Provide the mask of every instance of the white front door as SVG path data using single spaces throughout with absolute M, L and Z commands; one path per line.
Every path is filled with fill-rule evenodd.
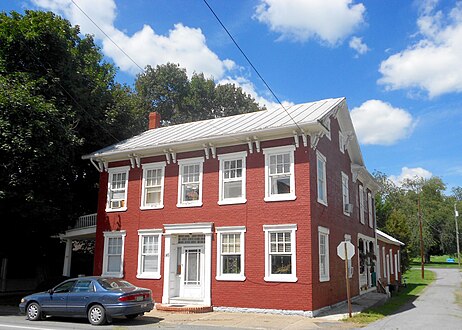
M 180 289 L 180 298 L 199 299 L 203 299 L 204 267 L 204 250 L 202 246 L 183 246 L 181 254 L 181 266 Z

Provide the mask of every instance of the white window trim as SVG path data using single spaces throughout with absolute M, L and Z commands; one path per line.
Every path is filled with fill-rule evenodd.
M 239 152 L 217 155 L 220 163 L 219 168 L 219 198 L 218 205 L 241 204 L 246 203 L 246 163 L 247 151 Z M 221 196 L 223 196 L 223 189 L 224 181 L 223 177 L 224 169 L 224 161 L 229 161 L 231 160 L 242 160 L 242 197 L 236 198 L 229 198 L 225 199 Z
M 120 166 L 122 167 L 117 167 L 109 168 L 107 172 L 108 172 L 108 181 L 107 194 L 106 207 L 105 211 L 108 212 L 117 212 L 126 211 L 127 209 L 128 184 L 130 166 Z M 123 207 L 114 209 L 110 207 L 110 203 L 111 189 L 112 178 L 114 173 L 126 173 L 125 192 L 124 201 L 124 205 Z
M 326 206 L 328 205 L 327 200 L 327 161 L 326 157 L 317 150 L 316 153 L 317 157 L 316 158 L 316 176 L 317 196 L 317 201 L 322 204 Z M 323 173 L 324 175 L 323 180 L 323 184 L 324 194 L 325 199 L 321 199 L 319 195 L 319 186 L 318 188 L 319 183 L 319 179 L 318 175 L 319 173 L 318 169 L 318 165 L 320 158 L 323 162 Z
M 364 205 L 364 189 L 362 185 L 359 185 L 359 200 L 360 208 L 359 206 L 360 212 L 360 221 L 363 225 L 365 223 L 364 214 L 365 210 Z
M 164 198 L 164 185 L 165 171 L 166 163 L 164 162 L 156 162 L 154 163 L 150 163 L 142 164 L 143 172 L 142 182 L 141 203 L 140 209 L 142 210 L 155 209 L 162 209 L 164 206 L 163 202 Z M 145 201 L 146 193 L 145 195 L 146 183 L 146 179 L 147 171 L 153 169 L 161 169 L 162 171 L 161 186 L 161 194 L 160 203 L 156 205 L 145 205 Z
M 400 250 L 397 251 L 398 261 L 398 272 L 401 272 L 401 265 L 400 256 L 401 258 L 400 254 Z
M 142 230 L 138 230 L 139 241 L 138 244 L 138 264 L 137 273 L 136 277 L 142 279 L 161 279 L 161 273 L 160 269 L 161 265 L 162 251 L 161 247 L 162 239 L 162 235 L 163 229 L 144 229 Z M 158 257 L 157 266 L 158 272 L 142 272 L 142 258 L 143 240 L 144 236 L 158 236 Z
M 121 278 L 123 277 L 124 261 L 124 245 L 126 233 L 124 229 L 120 231 L 103 232 L 104 238 L 104 244 L 103 263 L 103 267 L 101 276 L 108 276 L 112 277 Z M 122 239 L 121 260 L 120 267 L 120 271 L 118 272 L 108 272 L 106 271 L 108 264 L 108 244 L 109 238 L 118 238 L 121 237 Z
M 217 239 L 217 259 L 216 280 L 223 281 L 245 281 L 246 278 L 245 273 L 245 238 L 246 226 L 237 226 L 235 227 L 216 227 Z M 241 266 L 241 270 L 240 274 L 222 274 L 222 263 L 221 252 L 222 234 L 240 234 L 240 247 L 241 249 L 240 254 Z
M 398 281 L 398 261 L 397 254 L 394 254 L 394 265 L 395 267 L 396 281 Z
M 349 185 L 349 178 L 347 174 L 342 171 L 341 173 L 342 179 L 342 195 L 343 213 L 344 215 L 349 216 L 352 214 L 345 211 L 346 205 L 347 204 L 350 204 Z M 344 186 L 343 183 L 345 179 L 346 181 L 346 190 L 347 202 L 346 204 L 344 200 L 343 197 L 343 190 Z
M 331 122 L 330 117 L 329 117 L 324 120 L 324 126 L 328 127 L 327 128 L 327 131 L 325 135 L 330 141 L 331 139 Z
M 390 263 L 390 274 L 393 275 L 394 275 L 393 259 L 393 253 L 392 249 L 389 249 Z
M 339 148 L 341 153 L 345 153 L 345 138 L 344 134 L 340 131 L 339 132 Z
M 295 165 L 294 153 L 295 149 L 296 149 L 294 145 L 288 145 L 286 146 L 274 147 L 262 149 L 265 156 L 265 194 L 264 201 L 268 202 L 275 201 L 283 201 L 294 200 L 296 199 L 295 188 Z M 289 153 L 290 161 L 290 173 L 291 171 L 290 180 L 290 194 L 276 194 L 272 195 L 270 191 L 271 190 L 271 186 L 269 178 L 270 173 L 269 166 L 269 159 L 271 155 L 283 154 L 284 153 Z
M 369 227 L 372 228 L 373 228 L 373 211 L 372 196 L 370 192 L 369 191 L 367 195 L 368 199 L 368 219 Z
M 327 228 L 320 226 L 318 226 L 318 252 L 319 266 L 318 264 L 319 272 L 319 281 L 322 282 L 330 281 L 330 268 L 329 247 L 329 236 L 330 230 Z M 322 276 L 321 273 L 321 268 L 320 247 L 320 236 L 322 235 L 326 235 L 326 265 L 327 275 Z
M 265 234 L 265 275 L 264 280 L 267 282 L 297 282 L 298 280 L 296 270 L 296 236 L 297 224 L 283 224 L 281 225 L 263 225 L 263 229 Z M 292 274 L 271 274 L 270 249 L 270 233 L 275 232 L 280 232 L 283 231 L 291 231 L 291 260 Z
M 386 260 L 386 255 L 385 248 L 386 247 L 382 246 L 382 255 L 383 263 L 382 261 L 383 265 L 383 277 L 385 278 L 387 277 Z
M 204 157 L 197 157 L 195 158 L 183 159 L 177 160 L 179 168 L 178 181 L 178 192 L 177 207 L 198 207 L 202 206 L 202 201 L 203 179 L 203 167 Z M 185 165 L 192 165 L 194 164 L 199 164 L 199 197 L 198 201 L 184 202 L 181 201 L 182 197 L 182 167 Z

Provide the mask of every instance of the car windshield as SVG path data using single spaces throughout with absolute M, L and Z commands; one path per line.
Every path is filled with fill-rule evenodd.
M 104 278 L 100 279 L 98 279 L 98 283 L 104 288 L 108 290 L 113 289 L 124 288 L 133 287 L 135 286 L 126 281 L 118 279 Z

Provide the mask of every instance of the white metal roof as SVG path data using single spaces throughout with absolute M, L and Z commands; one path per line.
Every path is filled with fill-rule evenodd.
M 378 239 L 382 240 L 383 241 L 388 242 L 395 245 L 405 245 L 404 243 L 389 235 L 377 229 L 376 228 L 376 232 L 378 235 Z
M 280 130 L 306 128 L 314 124 L 319 125 L 318 121 L 322 119 L 343 102 L 345 103 L 345 98 L 332 98 L 314 102 L 299 104 L 286 107 L 287 112 L 280 107 L 273 109 L 232 116 L 163 127 L 149 130 L 138 135 L 100 150 L 88 155 L 83 156 L 84 159 L 109 156 L 151 148 L 157 149 L 162 148 L 169 148 L 176 145 L 183 144 L 197 143 L 203 141 L 210 142 L 217 139 L 250 136 L 265 132 L 274 132 Z

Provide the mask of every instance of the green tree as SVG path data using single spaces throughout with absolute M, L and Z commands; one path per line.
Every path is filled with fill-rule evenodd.
M 132 135 L 138 128 L 137 114 L 134 108 L 135 103 L 130 89 L 114 82 L 115 70 L 113 66 L 102 61 L 103 57 L 91 36 L 80 37 L 78 27 L 71 26 L 69 22 L 50 12 L 26 11 L 24 15 L 14 12 L 0 14 L 0 208 L 5 232 L 25 243 L 20 246 L 11 244 L 11 240 L 0 240 L 0 257 L 12 258 L 22 254 L 33 253 L 28 262 L 39 264 L 45 260 L 35 257 L 50 254 L 48 241 L 50 237 L 68 228 L 79 215 L 96 211 L 98 173 L 89 162 L 81 160 L 82 155 Z
M 139 106 L 143 113 L 140 127 L 145 127 L 149 112 L 156 111 L 161 115 L 163 125 L 168 125 L 215 118 L 257 111 L 262 109 L 249 94 L 244 93 L 242 89 L 232 84 L 216 85 L 213 79 L 207 78 L 201 73 L 194 73 L 189 80 L 186 70 L 175 64 L 169 63 L 164 65 L 159 65 L 155 68 L 148 66 L 144 72 L 138 75 L 135 85 Z

